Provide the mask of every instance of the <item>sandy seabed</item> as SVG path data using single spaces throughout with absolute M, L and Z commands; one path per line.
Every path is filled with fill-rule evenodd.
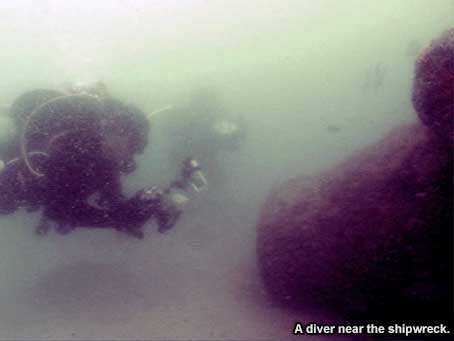
M 208 195 L 190 207 L 176 228 L 161 236 L 152 223 L 147 228 L 145 241 L 135 240 L 112 231 L 78 230 L 66 236 L 52 234 L 44 238 L 33 235 L 33 226 L 37 220 L 37 215 L 19 213 L 13 216 L 1 217 L 0 223 L 4 234 L 0 242 L 2 276 L 0 284 L 0 339 L 277 339 L 291 338 L 295 322 L 327 322 L 332 320 L 323 314 L 311 312 L 292 312 L 279 309 L 269 302 L 257 275 L 255 255 L 255 222 L 258 211 L 236 204 L 234 196 L 213 202 Z

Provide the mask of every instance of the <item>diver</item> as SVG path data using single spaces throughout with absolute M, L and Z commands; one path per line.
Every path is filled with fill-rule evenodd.
M 77 227 L 114 228 L 139 238 L 143 238 L 142 226 L 154 215 L 163 233 L 175 224 L 189 195 L 188 188 L 199 177 L 203 186 L 206 182 L 197 163 L 193 160 L 184 164 L 181 176 L 176 182 L 163 191 L 155 188 L 142 190 L 129 199 L 122 194 L 120 176 L 132 172 L 135 168 L 134 156 L 143 152 L 148 143 L 149 123 L 146 115 L 140 109 L 107 96 L 101 96 L 84 93 L 66 95 L 46 90 L 36 90 L 22 95 L 12 107 L 23 109 L 11 111 L 17 116 L 19 134 L 16 138 L 11 160 L 4 162 L 4 168 L 0 173 L 0 212 L 4 214 L 12 213 L 20 207 L 42 208 L 42 218 L 37 228 L 38 234 L 46 234 L 52 223 L 56 223 L 56 231 L 65 234 Z M 99 197 L 97 201 L 89 202 L 94 195 Z
M 170 169 L 177 169 L 183 160 L 189 155 L 195 157 L 204 167 L 204 171 L 211 186 L 222 186 L 227 177 L 226 168 L 222 163 L 222 154 L 238 151 L 244 141 L 246 133 L 246 124 L 243 118 L 229 114 L 222 103 L 217 92 L 211 88 L 200 88 L 190 94 L 188 100 L 179 105 L 166 108 L 165 112 L 159 113 L 153 121 L 168 136 L 172 136 L 170 142 L 169 159 Z

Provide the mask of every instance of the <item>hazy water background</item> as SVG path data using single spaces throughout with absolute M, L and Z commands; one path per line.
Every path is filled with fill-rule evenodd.
M 415 57 L 406 52 L 411 41 L 424 46 L 453 22 L 453 5 L 451 0 L 328 1 L 282 0 L 231 0 L 227 1 L 177 0 L 95 1 L 19 0 L 0 2 L 1 65 L 0 104 L 4 109 L 22 92 L 38 87 L 61 88 L 66 81 L 103 79 L 114 95 L 147 111 L 175 103 L 195 87 L 208 86 L 217 89 L 228 111 L 244 115 L 249 125 L 247 140 L 240 152 L 225 155 L 224 165 L 228 175 L 224 189 L 218 193 L 207 192 L 193 203 L 177 227 L 165 235 L 158 235 L 153 224 L 148 227 L 146 240 L 138 241 L 110 232 L 78 231 L 68 236 L 35 237 L 32 231 L 39 215 L 20 213 L 0 219 L 0 339 L 121 338 L 287 338 L 295 321 L 322 321 L 329 318 L 322 312 L 293 313 L 279 310 L 271 305 L 262 294 L 255 267 L 255 224 L 259 208 L 271 186 L 296 174 L 312 174 L 341 160 L 354 151 L 378 139 L 395 126 L 415 119 L 409 98 Z M 153 183 L 163 183 L 170 178 L 166 155 L 170 137 L 160 130 L 157 116 L 150 147 L 140 158 L 140 169 L 124 181 L 129 192 Z M 383 86 L 372 92 L 363 88 L 366 74 L 379 63 L 386 69 Z M 7 126 L 4 115 L 0 115 L 3 128 Z M 4 128 L 0 140 L 7 134 Z

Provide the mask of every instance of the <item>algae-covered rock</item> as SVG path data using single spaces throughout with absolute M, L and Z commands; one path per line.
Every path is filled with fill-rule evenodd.
M 273 298 L 286 305 L 300 307 L 314 304 L 335 310 L 345 317 L 366 321 L 407 321 L 440 322 L 451 315 L 452 233 L 452 106 L 453 96 L 449 97 L 454 71 L 452 60 L 454 53 L 454 30 L 450 30 L 433 42 L 417 61 L 414 84 L 413 103 L 422 122 L 397 128 L 378 143 L 367 147 L 337 166 L 314 177 L 301 177 L 290 180 L 272 192 L 263 208 L 257 229 L 258 264 L 265 286 Z

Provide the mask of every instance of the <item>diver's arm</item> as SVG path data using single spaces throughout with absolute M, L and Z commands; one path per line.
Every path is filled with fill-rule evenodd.
M 66 203 L 67 209 L 62 209 L 60 201 L 54 208 L 51 202 L 46 205 L 44 212 L 45 220 L 41 221 L 42 225 L 38 228 L 38 232 L 47 232 L 48 228 L 45 224 L 49 222 L 45 219 L 55 220 L 59 225 L 61 232 L 67 233 L 75 227 L 102 228 L 113 228 L 140 239 L 144 237 L 142 228 L 151 218 L 155 218 L 159 226 L 159 232 L 164 232 L 173 227 L 181 216 L 184 207 L 189 200 L 188 190 L 193 188 L 196 192 L 206 185 L 205 179 L 198 179 L 202 174 L 198 163 L 189 158 L 183 165 L 181 178 L 164 190 L 154 187 L 138 191 L 132 198 L 126 199 L 122 198 L 120 184 L 109 181 L 110 186 L 106 187 L 106 193 L 111 199 L 109 207 L 99 207 L 92 205 L 86 200 Z

